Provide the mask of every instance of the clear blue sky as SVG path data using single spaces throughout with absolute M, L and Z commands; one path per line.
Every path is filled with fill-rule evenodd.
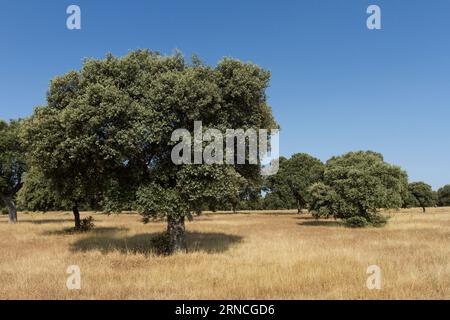
M 207 63 L 214 64 L 224 56 L 231 56 L 258 64 L 272 72 L 269 100 L 276 118 L 282 127 L 280 142 L 281 153 L 286 156 L 296 152 L 307 152 L 323 160 L 351 150 L 370 149 L 383 153 L 387 161 L 400 165 L 408 171 L 411 180 L 424 180 L 436 188 L 450 182 L 450 0 L 405 0 L 387 1 L 373 0 L 243 1 L 239 0 L 119 1 L 84 0 L 26 1 L 1 1 L 0 12 L 0 118 L 7 119 L 31 115 L 34 106 L 44 104 L 49 81 L 55 76 L 80 67 L 84 57 L 104 57 L 107 51 L 120 56 L 135 48 L 148 48 L 168 54 L 178 47 L 187 57 L 196 52 Z M 382 31 L 371 31 L 366 28 L 366 10 L 369 4 L 378 4 L 382 11 Z M 82 13 L 82 29 L 70 31 L 66 27 L 66 7 L 71 4 L 80 5 Z

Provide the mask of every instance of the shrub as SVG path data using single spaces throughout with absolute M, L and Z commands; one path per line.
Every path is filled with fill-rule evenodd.
M 92 230 L 95 226 L 94 222 L 94 218 L 91 216 L 89 216 L 81 220 L 80 228 L 79 231 L 84 232 L 86 232 Z
M 8 214 L 8 210 L 5 208 L 1 208 L 0 212 L 1 212 L 2 215 L 7 215 Z
M 151 244 L 152 246 L 155 250 L 158 255 L 169 255 L 170 253 L 170 238 L 169 233 L 165 232 L 158 235 L 151 239 Z
M 389 219 L 389 217 L 381 215 L 382 214 L 374 214 L 370 216 L 369 221 L 370 225 L 374 227 L 382 227 L 386 225 Z
M 359 216 L 354 216 L 344 220 L 344 225 L 351 228 L 363 228 L 368 226 L 369 224 L 367 220 L 363 217 Z

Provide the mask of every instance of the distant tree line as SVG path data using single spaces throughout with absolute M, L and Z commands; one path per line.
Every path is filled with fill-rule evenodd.
M 423 182 L 408 182 L 407 173 L 398 167 L 385 163 L 381 154 L 370 151 L 366 152 L 351 152 L 341 156 L 333 158 L 324 163 L 307 154 L 294 154 L 290 159 L 280 158 L 280 169 L 276 175 L 267 178 L 262 187 L 264 194 L 250 205 L 244 200 L 243 208 L 248 207 L 263 209 L 297 209 L 299 213 L 304 209 L 308 209 L 317 217 L 350 218 L 354 216 L 360 216 L 370 221 L 373 217 L 377 222 L 380 216 L 376 213 L 380 209 L 421 207 L 425 213 L 427 207 L 444 206 L 450 206 L 450 185 L 446 185 L 436 192 L 432 190 L 431 186 Z
M 300 213 L 305 209 L 311 210 L 318 217 L 342 217 L 356 215 L 364 215 L 382 208 L 409 208 L 420 207 L 425 212 L 427 207 L 444 206 L 450 206 L 450 185 L 447 185 L 434 192 L 431 186 L 423 182 L 409 182 L 407 173 L 399 168 L 385 163 L 381 154 L 370 151 L 364 152 L 349 152 L 339 157 L 334 157 L 325 163 L 307 154 L 301 153 L 292 155 L 289 159 L 280 157 L 280 169 L 277 174 L 261 180 L 261 184 L 247 188 L 245 192 L 241 192 L 233 205 L 228 201 L 221 203 L 207 204 L 201 209 L 214 211 L 221 210 L 272 210 L 295 209 Z

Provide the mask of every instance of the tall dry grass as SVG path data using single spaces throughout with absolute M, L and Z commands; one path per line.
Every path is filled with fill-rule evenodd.
M 97 230 L 83 234 L 66 234 L 63 229 L 72 226 L 72 217 L 70 213 L 19 214 L 20 224 L 8 225 L 6 217 L 0 216 L 0 299 L 450 299 L 450 208 L 438 208 L 423 214 L 417 209 L 391 212 L 392 218 L 389 224 L 381 229 L 347 229 L 332 220 L 314 221 L 309 215 L 259 213 L 226 215 L 220 214 L 206 214 L 187 224 L 190 253 L 167 257 L 156 256 L 151 249 L 150 239 L 165 228 L 164 223 L 142 224 L 139 215 L 106 215 L 87 213 L 82 215 L 93 215 L 96 220 Z M 79 265 L 81 269 L 81 290 L 67 290 L 66 285 L 66 268 L 70 265 Z M 379 265 L 382 272 L 382 290 L 369 290 L 366 286 L 368 265 Z

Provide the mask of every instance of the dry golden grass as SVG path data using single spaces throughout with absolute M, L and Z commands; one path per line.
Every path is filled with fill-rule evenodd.
M 207 214 L 188 224 L 190 253 L 164 257 L 154 255 L 149 248 L 150 239 L 165 228 L 164 223 L 142 224 L 139 215 L 106 215 L 86 213 L 82 216 L 93 215 L 96 221 L 97 230 L 83 234 L 65 234 L 62 229 L 72 226 L 72 215 L 68 213 L 19 214 L 20 224 L 8 225 L 5 215 L 0 217 L 0 299 L 433 299 L 450 299 L 450 208 L 439 208 L 422 215 L 419 209 L 406 210 L 399 213 L 391 213 L 392 219 L 385 228 L 355 230 L 342 227 L 332 220 L 315 222 L 310 216 L 284 212 L 280 215 L 262 213 L 225 215 L 221 214 Z M 376 264 L 382 269 L 382 290 L 368 290 L 366 286 L 366 267 Z M 81 290 L 67 290 L 66 285 L 66 267 L 76 264 L 80 266 L 82 279 Z

